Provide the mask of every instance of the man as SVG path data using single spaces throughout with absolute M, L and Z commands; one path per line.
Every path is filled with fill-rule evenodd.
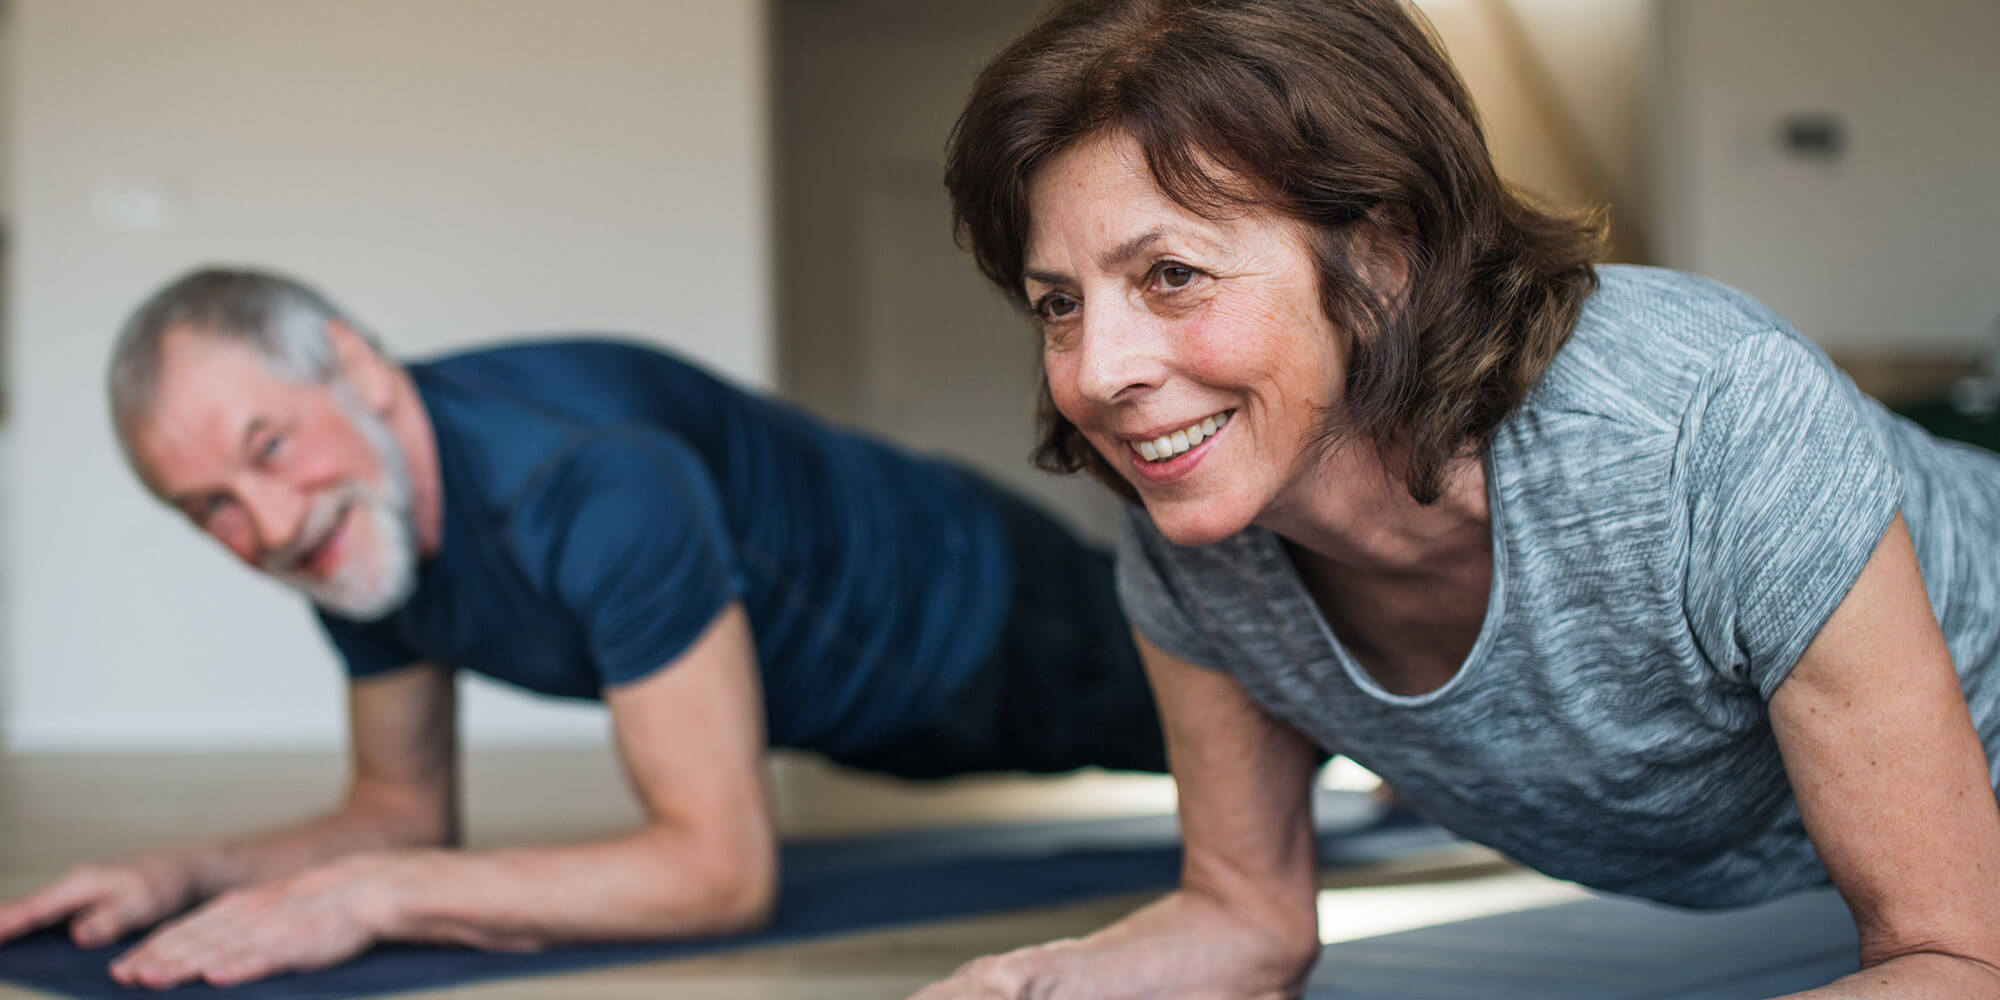
M 761 756 L 767 744 L 811 749 L 856 766 L 919 778 L 980 770 L 1165 769 L 1157 719 L 1112 590 L 1108 556 L 1085 548 L 1043 515 L 954 466 L 913 457 L 729 386 L 661 352 L 603 341 L 520 344 L 401 367 L 313 290 L 272 274 L 211 269 L 161 289 L 126 324 L 109 369 L 113 418 L 128 459 L 146 487 L 245 562 L 309 594 L 349 673 L 353 772 L 344 802 L 327 816 L 238 840 L 76 870 L 36 894 L 0 906 L 0 941 L 67 920 L 79 944 L 101 945 L 181 913 L 114 961 L 111 975 L 125 985 L 225 984 L 341 961 L 382 940 L 444 941 L 490 948 L 750 930 L 769 917 L 779 873 Z M 602 699 L 647 820 L 642 828 L 608 840 L 542 849 L 457 851 L 452 670 L 468 668 L 547 695 Z

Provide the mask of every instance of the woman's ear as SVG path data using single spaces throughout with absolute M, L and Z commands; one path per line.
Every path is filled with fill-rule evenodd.
M 1351 259 L 1359 277 L 1382 301 L 1392 303 L 1405 301 L 1412 278 L 1414 249 L 1417 245 L 1416 221 L 1408 208 L 1400 203 L 1383 202 L 1370 209 L 1356 233 L 1355 242 L 1351 249 Z
M 372 412 L 387 413 L 394 395 L 394 365 L 377 351 L 358 330 L 340 318 L 328 318 L 325 328 L 325 336 L 333 351 L 337 376 L 353 388 L 363 402 Z

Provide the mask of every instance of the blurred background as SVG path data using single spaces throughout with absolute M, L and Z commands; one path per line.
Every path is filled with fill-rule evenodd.
M 1034 0 L 9 0 L 0 11 L 4 416 L 0 418 L 0 747 L 10 751 L 332 748 L 341 742 L 341 673 L 299 601 L 241 568 L 145 497 L 119 461 L 104 414 L 100 372 L 118 321 L 151 288 L 189 267 L 217 260 L 280 268 L 319 286 L 399 352 L 414 357 L 534 331 L 618 331 L 680 350 L 732 378 L 924 449 L 956 453 L 1047 501 L 1088 531 L 1105 533 L 1111 512 L 1099 490 L 1029 469 L 1035 345 L 1026 327 L 953 245 L 938 165 L 946 133 L 978 67 L 1040 8 Z M 1423 0 L 1480 105 L 1503 174 L 1555 202 L 1609 206 L 1617 259 L 1686 268 L 1728 281 L 1769 301 L 1885 399 L 1931 407 L 2000 347 L 2000 1 L 1964 0 Z M 601 712 L 539 703 L 469 681 L 468 738 L 486 745 L 601 742 Z

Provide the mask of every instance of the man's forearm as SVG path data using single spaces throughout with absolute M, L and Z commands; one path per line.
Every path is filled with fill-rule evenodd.
M 385 870 L 386 902 L 381 936 L 388 939 L 455 942 L 487 947 L 532 947 L 564 941 L 653 938 L 737 932 L 757 928 L 768 920 L 776 889 L 775 851 L 768 845 L 707 845 L 672 828 L 656 827 L 604 841 L 554 847 L 471 852 L 432 850 L 395 852 Z
M 351 795 L 336 811 L 287 826 L 222 842 L 196 846 L 177 852 L 192 871 L 196 896 L 204 899 L 238 887 L 279 878 L 345 855 L 389 849 L 443 845 L 453 834 L 448 821 L 430 816 L 427 810 L 402 809 L 361 795 Z

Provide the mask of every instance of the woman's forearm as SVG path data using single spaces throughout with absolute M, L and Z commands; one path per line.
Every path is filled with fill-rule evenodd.
M 1926 952 L 1900 956 L 1869 967 L 1820 988 L 1790 995 L 1780 1000 L 1898 1000 L 1919 996 L 1929 1000 L 1993 1000 L 2000 997 L 2000 970 L 1984 962 L 1938 952 Z

